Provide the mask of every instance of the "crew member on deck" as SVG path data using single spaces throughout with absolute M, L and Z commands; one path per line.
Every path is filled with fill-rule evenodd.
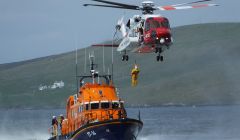
M 62 127 L 62 123 L 64 119 L 64 116 L 61 114 L 59 117 L 60 130 Z
M 53 116 L 52 119 L 52 123 L 53 133 L 52 133 L 55 138 L 58 134 L 58 122 L 56 116 Z

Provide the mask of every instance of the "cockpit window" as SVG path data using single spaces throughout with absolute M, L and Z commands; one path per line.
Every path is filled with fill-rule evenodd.
M 165 20 L 161 21 L 157 19 L 150 19 L 146 22 L 145 27 L 145 28 L 147 31 L 151 29 L 161 28 L 162 27 L 166 28 L 170 28 L 170 26 L 168 20 Z
M 168 28 L 170 28 L 169 22 L 166 20 L 165 19 L 162 23 L 162 26 Z
M 150 24 L 150 28 L 154 28 L 152 29 L 157 28 L 161 27 L 161 23 L 159 21 L 155 20 L 151 20 Z

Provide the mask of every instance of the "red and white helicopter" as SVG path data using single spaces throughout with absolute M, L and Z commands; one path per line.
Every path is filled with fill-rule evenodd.
M 202 0 L 191 2 L 172 5 L 164 6 L 155 6 L 154 2 L 150 1 L 146 1 L 142 2 L 142 6 L 140 6 L 104 0 L 91 0 L 96 2 L 105 3 L 103 4 L 84 4 L 84 6 L 96 6 L 101 7 L 116 8 L 134 10 L 138 10 L 142 11 L 142 15 L 135 15 L 131 18 L 130 18 L 126 24 L 122 21 L 125 19 L 121 18 L 116 25 L 116 29 L 122 33 L 123 38 L 121 42 L 118 46 L 117 51 L 124 52 L 122 59 L 128 61 L 129 58 L 126 52 L 130 51 L 142 53 L 154 52 L 158 54 L 156 58 L 157 61 L 163 61 L 162 52 L 167 49 L 172 45 L 173 41 L 169 21 L 167 18 L 160 15 L 155 15 L 154 12 L 156 10 L 163 10 L 161 11 L 170 10 L 179 10 L 196 8 L 200 8 L 214 6 L 219 6 L 216 4 L 197 4 L 205 2 L 212 0 Z

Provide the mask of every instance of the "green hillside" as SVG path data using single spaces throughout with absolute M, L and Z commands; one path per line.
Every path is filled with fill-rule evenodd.
M 156 54 L 130 54 L 130 61 L 124 62 L 120 61 L 121 56 L 118 52 L 114 51 L 114 81 L 120 92 L 120 96 L 126 101 L 127 105 L 178 105 L 198 105 L 221 104 L 236 104 L 240 103 L 240 45 L 240 23 L 219 23 L 215 24 L 204 24 L 184 26 L 173 29 L 174 41 L 174 45 L 164 53 L 165 61 L 162 63 L 154 61 Z M 38 107 L 64 107 L 67 97 L 76 92 L 75 67 L 75 52 L 68 53 L 16 63 L 6 64 L 0 65 L 0 108 L 19 107 L 29 108 Z M 136 59 L 140 67 L 139 85 L 133 89 L 130 84 L 130 71 Z M 87 52 L 94 51 L 99 70 L 103 73 L 102 60 L 102 54 L 103 48 L 87 48 Z M 55 81 L 62 81 L 66 84 L 62 89 L 49 89 L 40 91 L 38 89 L 40 85 L 51 85 Z M 84 73 L 84 68 L 85 48 L 78 51 L 79 74 Z M 106 67 L 105 74 L 111 67 L 111 48 L 105 48 L 105 61 Z

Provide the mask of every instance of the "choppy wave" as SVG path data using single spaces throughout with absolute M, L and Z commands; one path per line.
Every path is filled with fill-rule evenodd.
M 167 135 L 153 134 L 145 136 L 141 136 L 137 139 L 140 140 L 238 140 L 240 139 L 234 136 L 224 136 L 221 134 L 217 134 L 217 135 L 213 133 L 214 134 L 204 135 L 199 134 L 187 135 Z
M 44 134 L 45 133 L 33 132 L 29 133 L 25 132 L 14 132 L 10 133 L 12 132 L 9 132 L 1 134 L 0 140 L 46 140 L 51 136 L 46 133 Z M 2 133 L 1 131 L 0 133 Z
M 198 107 L 194 108 L 190 107 L 178 107 L 144 108 L 141 109 L 141 117 L 144 123 L 143 129 L 139 136 L 137 140 L 239 140 L 240 136 L 239 129 L 240 131 L 240 118 L 237 116 L 240 116 L 240 106 L 228 106 L 214 107 Z M 51 124 L 51 119 L 52 115 L 60 114 L 66 110 L 60 110 L 0 110 L 0 140 L 47 140 L 50 136 L 48 129 Z M 129 112 L 128 116 L 132 118 L 138 115 L 138 109 L 134 108 L 128 108 L 126 112 Z

